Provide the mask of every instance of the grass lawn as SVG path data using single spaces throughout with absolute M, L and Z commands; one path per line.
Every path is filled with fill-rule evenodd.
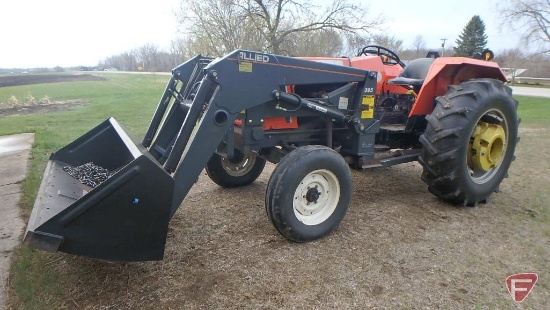
M 47 96 L 52 100 L 84 99 L 90 101 L 88 105 L 64 112 L 17 116 L 13 116 L 0 119 L 0 135 L 4 135 L 27 132 L 35 133 L 35 141 L 32 152 L 32 160 L 28 175 L 23 185 L 23 194 L 20 202 L 24 216 L 29 216 L 34 202 L 49 155 L 80 136 L 111 116 L 116 117 L 130 133 L 139 137 L 144 134 L 166 84 L 170 77 L 165 75 L 105 74 L 107 81 L 68 82 L 64 83 L 40 84 L 0 88 L 0 102 L 6 102 L 13 96 L 19 99 L 26 97 L 30 94 L 39 99 Z M 30 309 L 53 309 L 57 307 L 67 279 L 60 280 L 55 272 L 45 272 L 41 267 L 50 260 L 51 254 L 38 252 L 22 247 L 15 253 L 12 265 L 13 278 L 10 283 L 11 291 L 15 293 L 15 306 Z
M 144 133 L 170 76 L 161 75 L 105 74 L 107 81 L 96 81 L 30 85 L 0 88 L 0 102 L 7 102 L 11 97 L 24 98 L 30 93 L 38 99 L 47 96 L 52 100 L 84 99 L 89 101 L 89 105 L 62 112 L 7 117 L 0 119 L 0 135 L 28 132 L 35 132 L 35 142 L 32 153 L 32 161 L 29 173 L 23 185 L 22 209 L 25 216 L 29 216 L 47 160 L 50 154 L 77 138 L 111 116 L 115 117 L 129 132 L 140 138 Z M 71 287 L 87 284 L 78 282 L 78 275 L 73 275 L 63 272 L 64 264 L 51 268 L 44 268 L 44 266 L 56 265 L 59 255 L 32 250 L 23 246 L 14 252 L 9 287 L 10 306 L 15 308 L 36 309 L 53 309 L 62 307 L 77 308 L 76 304 L 71 303 Z M 521 125 L 550 131 L 550 99 L 526 97 L 517 97 L 520 103 L 519 114 L 522 119 Z M 550 222 L 547 209 L 542 202 L 548 195 L 541 192 L 540 199 L 534 199 L 532 208 L 541 214 L 541 225 L 547 226 Z M 78 271 L 84 273 L 94 273 L 93 267 L 90 263 L 90 268 Z M 62 256 L 63 259 L 80 259 L 72 257 Z M 538 184 L 541 188 L 550 184 Z
M 550 88 L 550 86 L 547 81 L 545 81 L 541 83 L 516 83 L 511 86 L 525 87 L 540 88 Z
M 30 94 L 36 98 L 48 97 L 52 100 L 62 100 L 85 99 L 91 103 L 86 106 L 64 112 L 5 117 L 0 120 L 0 135 L 28 132 L 35 133 L 35 142 L 32 155 L 33 159 L 30 171 L 24 186 L 24 196 L 22 202 L 25 212 L 30 211 L 42 176 L 45 165 L 50 154 L 77 138 L 97 125 L 107 118 L 112 116 L 121 122 L 130 133 L 139 136 L 143 135 L 148 125 L 169 77 L 164 75 L 105 74 L 108 80 L 104 81 L 73 82 L 29 85 L 0 88 L 0 102 L 7 102 L 12 95 L 18 98 L 24 98 Z
M 522 120 L 521 125 L 530 126 L 539 126 L 546 127 L 550 128 L 550 98 L 542 98 L 521 96 L 517 96 L 517 99 L 520 103 L 518 107 L 518 113 Z

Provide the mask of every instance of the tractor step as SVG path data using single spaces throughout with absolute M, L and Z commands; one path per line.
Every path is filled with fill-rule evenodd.
M 376 154 L 374 159 L 363 162 L 361 168 L 364 169 L 379 167 L 386 167 L 409 162 L 417 160 L 422 150 L 416 149 L 411 149 L 409 150 L 403 150 L 389 151 L 381 152 Z
M 400 152 L 404 152 L 400 155 L 395 157 L 382 160 L 380 162 L 381 165 L 386 167 L 404 163 L 415 161 L 417 161 L 419 156 L 421 152 L 420 150 L 408 150 Z
M 403 124 L 387 124 L 385 125 L 381 125 L 380 128 L 381 132 L 383 130 L 393 132 L 405 132 L 405 125 Z
M 388 152 L 392 149 L 388 146 L 383 144 L 375 144 L 375 152 L 377 153 L 384 152 Z

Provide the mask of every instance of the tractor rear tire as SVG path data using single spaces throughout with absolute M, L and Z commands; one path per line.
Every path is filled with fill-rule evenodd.
M 352 192 L 352 181 L 350 169 L 340 154 L 325 146 L 312 146 L 299 147 L 284 157 L 276 167 L 271 176 L 267 187 L 265 204 L 268 216 L 276 228 L 284 237 L 296 242 L 306 242 L 321 238 L 333 231 L 343 219 L 350 203 Z
M 206 166 L 206 171 L 211 180 L 215 183 L 225 188 L 231 188 L 245 186 L 250 184 L 256 180 L 262 172 L 266 164 L 266 160 L 251 152 L 247 155 L 243 155 L 240 151 L 235 150 L 235 157 L 232 159 L 226 159 L 217 154 L 213 154 Z
M 518 137 L 518 129 L 517 102 L 512 96 L 512 90 L 501 82 L 493 79 L 477 79 L 450 86 L 448 92 L 443 96 L 436 98 L 436 105 L 432 113 L 426 116 L 428 124 L 425 133 L 419 138 L 424 147 L 418 161 L 423 165 L 422 180 L 428 184 L 429 191 L 441 199 L 458 204 L 475 206 L 480 202 L 485 202 L 492 193 L 498 190 L 500 183 L 507 175 L 510 166 L 515 157 L 514 153 Z

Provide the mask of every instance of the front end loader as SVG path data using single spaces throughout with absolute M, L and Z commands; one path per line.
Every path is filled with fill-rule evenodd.
M 504 178 L 513 157 L 517 135 L 516 104 L 498 66 L 488 61 L 465 58 L 422 59 L 405 66 L 395 53 L 378 46 L 365 47 L 356 58 L 295 58 L 242 50 L 237 50 L 221 58 L 197 56 L 174 69 L 143 140 L 134 140 L 115 119 L 111 118 L 50 156 L 23 242 L 32 247 L 112 261 L 159 260 L 163 258 L 169 222 L 204 168 L 214 183 L 227 188 L 248 185 L 260 175 L 267 161 L 278 163 L 268 183 L 265 197 L 267 214 L 276 229 L 289 240 L 303 242 L 321 238 L 336 228 L 347 211 L 353 190 L 350 167 L 361 168 L 392 165 L 419 160 L 424 168 L 422 178 L 434 195 L 451 202 L 472 206 L 485 201 Z

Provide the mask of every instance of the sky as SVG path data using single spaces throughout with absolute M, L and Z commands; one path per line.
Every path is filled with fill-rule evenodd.
M 152 43 L 163 49 L 168 49 L 171 40 L 177 36 L 179 31 L 175 13 L 179 7 L 180 0 L 96 0 L 92 1 L 74 0 L 0 0 L 0 68 L 13 68 L 95 66 L 101 60 L 107 57 L 131 50 L 147 43 Z M 395 0 L 391 1 L 361 1 L 361 3 L 370 3 L 370 10 L 373 15 L 383 14 L 386 21 L 381 30 L 402 40 L 404 48 L 411 47 L 416 36 L 421 34 L 430 48 L 441 47 L 441 38 L 447 38 L 446 47 L 453 45 L 459 34 L 473 15 L 479 15 L 486 25 L 486 33 L 489 38 L 487 46 L 497 53 L 502 49 L 516 47 L 519 42 L 519 34 L 499 31 L 499 21 L 493 1 L 465 0 L 418 0 L 412 1 Z

